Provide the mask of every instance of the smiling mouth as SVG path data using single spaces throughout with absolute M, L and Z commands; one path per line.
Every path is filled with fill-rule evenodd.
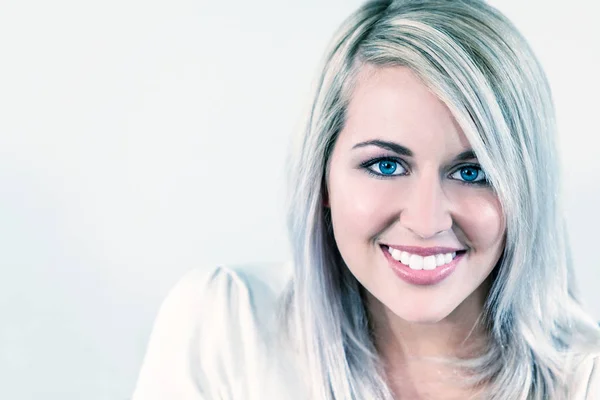
M 389 254 L 391 258 L 409 268 L 413 270 L 434 270 L 438 268 L 446 266 L 452 263 L 455 258 L 464 254 L 467 250 L 462 250 L 450 251 L 455 249 L 447 248 L 417 249 L 421 254 L 416 254 L 409 251 L 405 251 L 385 245 L 380 245 L 383 251 Z M 405 247 L 408 249 L 413 249 L 411 248 Z
M 391 254 L 389 246 L 384 245 L 380 245 L 382 252 L 393 272 L 401 279 L 410 284 L 420 286 L 430 286 L 438 284 L 447 278 L 454 272 L 465 256 L 467 250 L 460 250 L 456 252 L 431 255 L 424 257 L 410 253 L 408 260 L 406 252 L 401 252 L 399 261 L 393 255 L 397 249 L 392 249 Z M 438 259 L 440 264 L 438 267 Z

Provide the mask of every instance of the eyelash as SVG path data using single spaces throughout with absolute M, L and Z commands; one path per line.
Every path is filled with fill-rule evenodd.
M 375 177 L 379 179 L 386 179 L 399 176 L 406 176 L 406 174 L 390 175 L 386 175 L 378 173 L 370 169 L 369 167 L 382 161 L 387 161 L 395 163 L 400 165 L 403 169 L 408 170 L 404 165 L 401 159 L 396 158 L 392 157 L 377 157 L 379 158 L 372 159 L 361 164 L 361 166 L 366 172 Z M 477 181 L 470 181 L 472 182 L 452 178 L 452 179 L 464 184 L 468 185 L 485 186 L 490 185 L 486 175 L 484 179 Z M 452 175 L 458 171 L 464 168 L 474 168 L 480 171 L 485 175 L 485 173 L 478 164 L 464 164 L 457 167 L 450 175 Z

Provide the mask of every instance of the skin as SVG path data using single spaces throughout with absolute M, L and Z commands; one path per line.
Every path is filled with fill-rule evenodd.
M 466 393 L 439 377 L 457 378 L 448 370 L 423 359 L 428 356 L 467 356 L 485 345 L 485 332 L 473 329 L 482 310 L 489 288 L 489 275 L 500 258 L 504 246 L 505 222 L 500 202 L 490 186 L 470 183 L 466 179 L 480 180 L 486 172 L 478 168 L 477 158 L 455 161 L 457 155 L 470 148 L 469 142 L 445 105 L 406 67 L 376 67 L 367 65 L 362 67 L 348 107 L 346 123 L 338 137 L 329 161 L 326 179 L 326 206 L 330 207 L 335 241 L 348 268 L 367 291 L 367 306 L 373 322 L 377 348 L 383 359 L 391 389 L 410 398 L 459 398 Z M 442 246 L 468 250 L 454 272 L 438 284 L 426 286 L 407 283 L 395 274 L 384 256 L 381 244 L 429 247 Z M 410 157 L 373 145 L 353 147 L 369 140 L 381 140 L 398 143 L 415 153 Z M 363 165 L 378 157 L 390 157 L 387 161 Z M 368 170 L 385 175 L 379 177 L 369 174 Z M 465 171 L 460 169 L 466 166 L 476 166 Z

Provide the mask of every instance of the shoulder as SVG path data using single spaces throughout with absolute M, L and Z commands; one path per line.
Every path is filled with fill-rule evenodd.
M 226 266 L 219 266 L 211 268 L 197 268 L 190 271 L 181 278 L 168 294 L 162 307 L 169 306 L 171 302 L 180 303 L 193 303 L 206 297 L 207 290 L 217 298 L 211 296 L 208 300 L 221 300 L 232 295 L 237 295 L 241 292 L 259 292 L 263 290 L 277 297 L 291 277 L 291 263 L 286 263 L 265 263 L 237 264 Z M 233 292 L 226 289 L 235 290 Z
M 195 269 L 191 271 L 182 278 L 167 297 L 160 313 L 170 314 L 170 310 L 175 312 L 187 320 L 196 318 L 209 321 L 213 324 L 219 322 L 223 324 L 230 323 L 238 325 L 244 316 L 262 320 L 271 317 L 275 311 L 279 298 L 291 276 L 291 263 L 252 263 L 221 266 L 208 270 Z M 187 314 L 180 314 L 182 310 L 188 310 Z
M 160 307 L 154 329 L 160 328 L 160 325 L 167 325 L 171 331 L 175 327 L 189 326 L 197 323 L 209 314 L 214 314 L 216 309 L 227 307 L 230 312 L 239 311 L 244 304 L 253 308 L 259 308 L 275 302 L 291 275 L 291 263 L 254 263 L 206 268 L 196 268 L 186 273 L 174 286 L 169 292 Z M 168 324 L 158 324 L 161 322 L 168 322 Z
M 291 275 L 291 263 L 255 263 L 207 268 L 197 268 L 186 273 L 170 291 L 161 305 L 151 334 L 147 350 L 138 379 L 133 399 L 183 398 L 200 399 L 200 391 L 230 379 L 238 379 L 243 373 L 239 368 L 250 367 L 254 368 L 261 357 L 256 351 L 263 345 L 274 321 L 278 299 Z M 221 371 L 220 376 L 211 376 L 215 371 Z
M 285 263 L 262 263 L 242 264 L 218 267 L 212 279 L 230 280 L 236 284 L 239 289 L 247 290 L 254 294 L 260 294 L 261 291 L 265 291 L 269 294 L 275 297 L 279 296 L 290 279 L 292 274 L 292 270 L 290 261 Z

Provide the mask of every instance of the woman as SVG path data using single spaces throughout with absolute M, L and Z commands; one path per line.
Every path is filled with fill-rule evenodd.
M 285 266 L 243 266 L 190 272 L 169 295 L 159 314 L 133 399 L 423 399 L 600 399 L 600 329 L 582 309 L 577 296 L 561 206 L 553 104 L 546 77 L 530 47 L 506 17 L 484 2 L 473 0 L 375 1 L 366 3 L 343 23 L 328 51 L 305 130 L 294 145 L 289 171 L 288 223 L 294 262 Z

